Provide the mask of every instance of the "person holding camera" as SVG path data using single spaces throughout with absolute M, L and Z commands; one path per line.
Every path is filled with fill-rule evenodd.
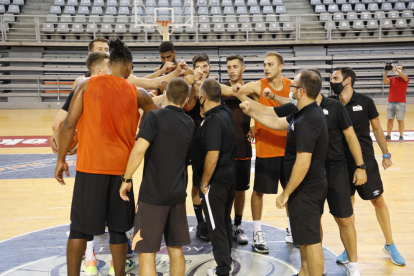
M 403 136 L 404 128 L 404 117 L 406 110 L 406 97 L 407 89 L 409 81 L 409 77 L 404 73 L 404 69 L 402 65 L 398 65 L 394 66 L 392 63 L 388 63 L 385 67 L 385 72 L 383 78 L 383 83 L 390 85 L 389 89 L 388 100 L 386 109 L 387 111 L 387 120 L 388 118 L 386 140 L 391 142 L 391 133 L 393 126 L 394 118 L 397 118 L 400 133 L 399 142 L 404 142 Z M 388 77 L 388 71 L 391 71 L 395 72 L 396 76 Z

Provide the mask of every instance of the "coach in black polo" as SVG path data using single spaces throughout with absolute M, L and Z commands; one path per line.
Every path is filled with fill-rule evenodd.
M 390 256 L 393 263 L 397 265 L 405 265 L 405 261 L 398 251 L 393 240 L 391 228 L 390 217 L 386 203 L 382 195 L 384 191 L 382 181 L 380 176 L 378 164 L 375 158 L 373 144 L 370 135 L 370 124 L 383 155 L 382 166 L 386 169 L 392 166 L 391 155 L 388 151 L 387 145 L 384 134 L 379 121 L 379 115 L 374 102 L 371 98 L 363 94 L 357 93 L 353 88 L 356 78 L 355 72 L 350 67 L 344 67 L 340 68 L 335 68 L 331 78 L 331 88 L 336 95 L 335 98 L 340 100 L 345 107 L 350 117 L 361 146 L 364 162 L 366 166 L 367 178 L 368 180 L 366 184 L 360 186 L 356 186 L 351 183 L 351 190 L 352 202 L 354 202 L 354 195 L 356 190 L 362 199 L 371 201 L 375 208 L 377 218 L 383 232 L 386 242 L 382 250 Z M 352 173 L 358 165 L 354 162 L 348 148 L 346 152 L 348 163 L 348 172 Z M 348 258 L 345 251 L 337 258 L 337 262 L 346 262 Z
M 155 257 L 160 248 L 163 234 L 170 258 L 170 275 L 185 275 L 185 261 L 181 246 L 190 244 L 190 239 L 185 206 L 186 197 L 187 169 L 185 162 L 187 153 L 192 139 L 195 127 L 193 120 L 186 114 L 182 108 L 188 99 L 190 88 L 185 80 L 177 78 L 172 80 L 168 85 L 166 91 L 166 100 L 167 106 L 163 109 L 156 109 L 148 112 L 138 133 L 138 139 L 131 153 L 120 191 L 121 199 L 128 200 L 125 192 L 131 188 L 130 179 L 142 161 L 145 153 L 145 161 L 142 181 L 139 193 L 137 212 L 135 216 L 135 235 L 131 246 L 139 253 L 139 275 L 156 275 Z
M 234 145 L 235 134 L 232 113 L 225 103 L 221 103 L 221 86 L 215 79 L 206 79 L 202 84 L 200 88 L 200 105 L 205 111 L 205 118 L 196 132 L 193 143 L 192 157 L 194 173 L 201 179 L 200 194 L 203 210 L 205 213 L 214 255 L 218 267 L 207 270 L 207 275 L 219 275 L 228 276 L 231 269 L 232 259 L 230 255 L 233 243 L 232 234 L 232 225 L 230 216 L 235 194 L 235 178 Z

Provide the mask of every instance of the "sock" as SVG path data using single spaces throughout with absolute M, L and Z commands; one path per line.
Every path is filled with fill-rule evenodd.
M 261 224 L 261 220 L 257 220 L 255 221 L 254 219 L 253 223 L 254 229 L 253 235 L 254 234 L 257 232 L 262 231 Z
M 234 225 L 238 226 L 241 225 L 242 217 L 242 215 L 239 215 L 235 214 L 234 223 Z
M 288 233 L 292 233 L 291 232 L 290 220 L 288 216 L 287 219 L 287 223 Z
M 198 224 L 204 222 L 204 218 L 203 217 L 201 204 L 197 205 L 193 205 Z
M 358 262 L 348 262 L 348 266 L 350 267 L 354 266 L 358 266 Z
M 92 241 L 88 241 L 87 243 L 87 247 L 85 252 L 85 256 L 86 262 L 88 261 L 95 260 L 95 257 L 93 253 L 93 246 L 94 242 Z

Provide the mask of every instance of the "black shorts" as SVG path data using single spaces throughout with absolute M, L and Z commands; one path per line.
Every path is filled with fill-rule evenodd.
M 356 165 L 355 162 L 348 162 L 348 170 L 351 196 L 353 196 L 357 190 L 359 195 L 363 200 L 371 200 L 379 197 L 384 191 L 383 185 L 380 174 L 378 164 L 374 156 L 364 156 L 364 162 L 366 166 L 367 181 L 364 185 L 356 186 L 352 183 L 354 173 L 356 169 Z
M 254 191 L 266 194 L 277 194 L 278 190 L 278 184 L 279 179 L 282 187 L 286 187 L 287 182 L 284 173 L 284 157 L 278 157 L 264 158 L 256 157 L 255 166 L 255 170 Z
M 135 218 L 135 225 L 134 229 L 135 233 L 133 241 L 133 244 L 135 252 L 146 253 L 155 253 L 160 250 L 163 234 L 165 242 L 168 247 L 173 246 L 183 246 L 191 243 L 187 219 L 185 203 L 176 205 L 165 206 L 153 205 L 142 202 L 138 202 L 138 209 Z
M 115 175 L 89 174 L 91 173 L 76 172 L 71 211 L 71 222 L 70 229 L 82 233 L 90 235 L 101 235 L 105 233 L 105 226 L 114 231 L 119 232 L 124 232 L 128 231 L 133 227 L 135 212 L 135 208 L 133 188 L 128 193 L 129 201 L 122 200 L 119 194 L 119 190 L 121 185 L 121 176 Z
M 328 183 L 327 201 L 330 209 L 330 213 L 335 217 L 340 218 L 346 218 L 352 216 L 353 210 L 349 186 L 349 177 L 346 163 L 339 165 L 331 165 L 326 166 L 326 176 Z
M 193 186 L 197 187 L 198 188 L 199 188 L 201 183 L 202 177 L 203 176 L 198 176 L 194 171 L 193 169 L 192 179 L 193 183 Z
M 251 159 L 246 159 L 248 160 L 235 160 L 236 176 L 236 191 L 245 191 L 249 189 L 250 187 L 251 164 Z
M 316 244 L 321 242 L 320 229 L 320 224 L 321 210 L 323 210 L 324 204 L 326 198 L 327 188 L 328 184 L 326 178 L 325 178 L 318 182 L 310 184 L 305 183 L 301 183 L 297 189 L 291 194 L 288 201 L 290 222 L 293 240 L 295 245 Z

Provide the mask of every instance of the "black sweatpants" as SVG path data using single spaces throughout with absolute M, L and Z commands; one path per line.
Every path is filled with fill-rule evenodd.
M 210 184 L 209 190 L 205 195 L 200 191 L 201 202 L 204 213 L 205 214 L 209 232 L 210 239 L 213 249 L 213 253 L 217 266 L 216 274 L 222 276 L 228 276 L 231 269 L 232 258 L 231 257 L 231 249 L 233 245 L 232 232 L 231 211 L 235 195 L 235 184 L 226 187 Z

